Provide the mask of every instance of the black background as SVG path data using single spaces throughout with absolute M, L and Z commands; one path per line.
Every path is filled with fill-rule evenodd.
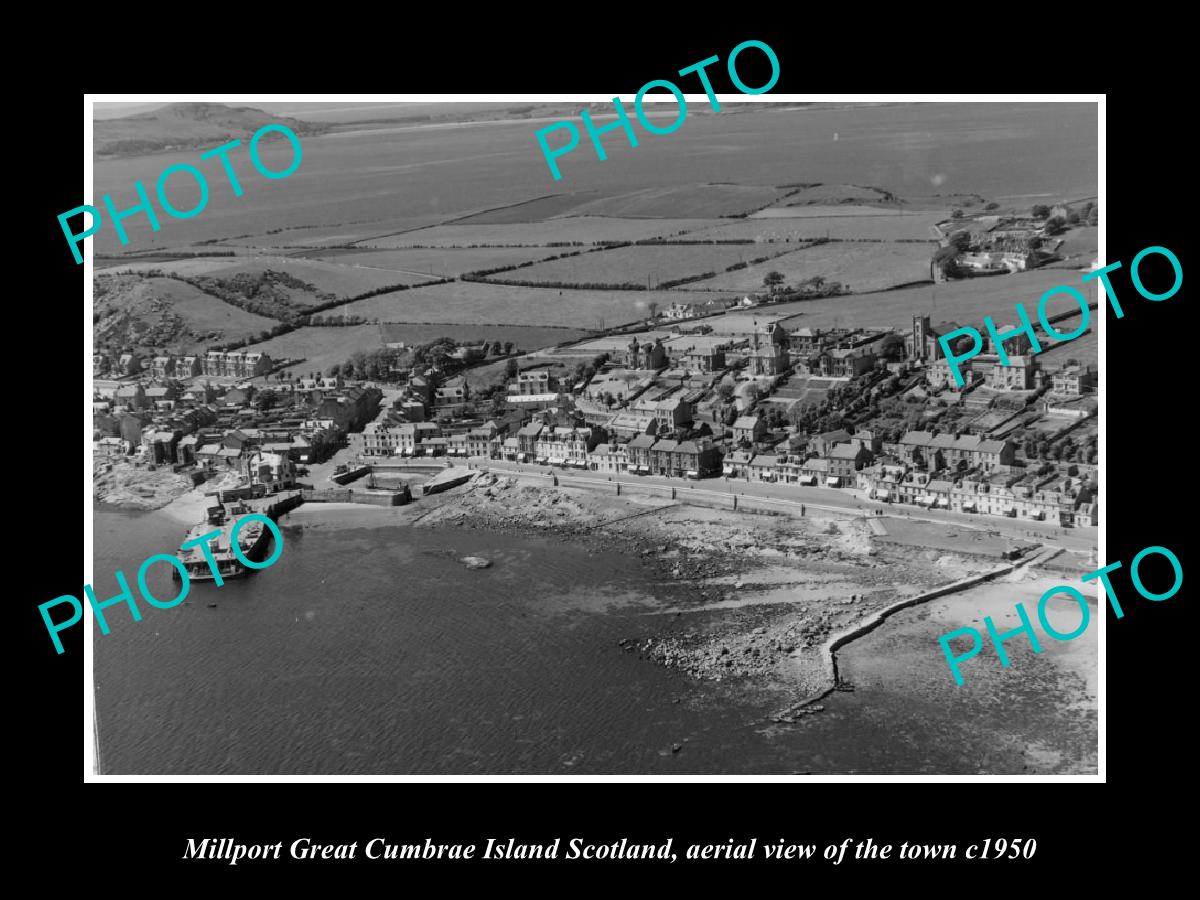
M 82 778 L 82 627 L 62 634 L 67 653 L 55 656 L 36 604 L 80 590 L 79 545 L 72 522 L 86 475 L 77 467 L 82 274 L 63 239 L 55 215 L 80 204 L 81 90 L 62 82 L 27 108 L 37 132 L 31 177 L 18 177 L 20 228 L 31 228 L 9 267 L 31 277 L 15 300 L 8 340 L 31 354 L 22 372 L 10 372 L 10 520 L 34 521 L 34 533 L 9 542 L 9 566 L 23 585 L 9 601 L 25 655 L 16 678 L 19 724 L 10 735 L 22 788 L 32 793 L 23 820 L 32 850 L 59 865 L 73 862 L 117 889 L 116 878 L 168 870 L 189 882 L 305 880 L 371 875 L 389 890 L 404 890 L 412 873 L 531 883 L 553 873 L 587 885 L 606 879 L 629 887 L 683 875 L 700 885 L 754 887 L 747 877 L 779 877 L 793 890 L 872 877 L 890 884 L 905 869 L 940 889 L 988 893 L 1000 883 L 1037 890 L 1037 876 L 1094 866 L 1157 865 L 1172 857 L 1176 832 L 1167 820 L 1189 768 L 1190 682 L 1181 671 L 1192 641 L 1185 618 L 1189 585 L 1162 604 L 1137 598 L 1128 578 L 1128 562 L 1146 545 L 1169 546 L 1189 573 L 1186 517 L 1197 505 L 1189 464 L 1194 438 L 1193 333 L 1185 326 L 1186 287 L 1164 303 L 1146 302 L 1131 287 L 1127 264 L 1146 245 L 1169 246 L 1187 268 L 1183 227 L 1190 210 L 1186 100 L 1163 62 L 1170 53 L 1125 35 L 1038 38 L 991 50 L 986 35 L 1008 37 L 999 9 L 979 38 L 955 28 L 898 31 L 885 22 L 839 22 L 839 40 L 829 38 L 830 22 L 803 21 L 783 29 L 737 18 L 692 34 L 615 20 L 603 7 L 595 9 L 596 36 L 583 36 L 562 10 L 547 14 L 542 36 L 518 43 L 502 28 L 480 37 L 421 35 L 418 24 L 389 20 L 386 33 L 369 39 L 310 35 L 249 40 L 264 30 L 247 25 L 245 60 L 214 75 L 209 55 L 224 38 L 210 31 L 197 46 L 196 78 L 181 63 L 177 79 L 135 66 L 89 72 L 87 87 L 96 91 L 240 91 L 602 92 L 629 99 L 641 84 L 717 53 L 723 64 L 709 69 L 717 92 L 732 92 L 722 67 L 730 48 L 749 37 L 766 41 L 778 54 L 782 75 L 772 92 L 1107 91 L 1107 260 L 1126 263 L 1112 278 L 1127 314 L 1119 321 L 1107 310 L 1106 491 L 1099 500 L 1108 535 L 1107 559 L 1126 563 L 1113 579 L 1127 615 L 1107 615 L 1107 784 L 995 783 L 664 783 L 84 784 Z M 1038 839 L 1036 858 L 1021 862 L 757 863 L 652 864 L 295 862 L 285 857 L 290 841 L 309 836 L 315 843 L 388 842 L 472 842 L 509 837 L 540 842 L 577 836 L 596 843 L 617 840 L 721 843 L 757 839 L 824 844 L 872 836 L 877 842 L 970 843 L 998 837 Z M 188 837 L 230 837 L 246 843 L 284 842 L 284 859 L 269 863 L 181 862 Z M 765 83 L 756 50 L 738 58 L 746 84 Z M 1142 577 L 1153 590 L 1170 583 L 1165 562 L 1151 559 Z M 918 15 L 955 17 L 950 8 Z

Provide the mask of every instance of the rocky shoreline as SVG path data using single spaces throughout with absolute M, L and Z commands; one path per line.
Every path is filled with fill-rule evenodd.
M 422 512 L 411 524 L 423 528 L 456 527 L 545 536 L 546 532 L 640 558 L 649 566 L 654 592 L 662 605 L 651 636 L 622 639 L 621 648 L 657 665 L 674 668 L 699 681 L 779 685 L 792 699 L 773 719 L 788 723 L 824 708 L 804 701 L 831 689 L 853 691 L 853 685 L 831 682 L 828 644 L 892 603 L 956 579 L 962 563 L 941 551 L 875 546 L 864 520 L 762 515 L 701 508 L 660 499 L 621 497 L 578 488 L 556 487 L 517 476 L 480 472 L 470 483 L 443 496 L 438 506 Z
M 111 463 L 96 460 L 93 465 L 93 495 L 95 500 L 118 508 L 147 511 L 161 509 L 194 488 L 191 477 L 173 472 L 168 468 L 158 469 L 153 471 L 122 461 Z

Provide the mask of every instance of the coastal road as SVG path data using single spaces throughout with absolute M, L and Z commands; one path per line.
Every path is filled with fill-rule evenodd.
M 685 500 L 688 491 L 711 495 L 738 495 L 794 504 L 803 504 L 814 509 L 868 515 L 878 511 L 885 516 L 964 527 L 992 530 L 1017 540 L 1037 540 L 1049 546 L 1085 552 L 1096 546 L 1096 528 L 1065 528 L 1046 522 L 1016 521 L 1004 517 L 964 514 L 940 510 L 929 510 L 868 500 L 857 489 L 840 489 L 754 482 L 736 478 L 712 478 L 694 482 L 652 475 L 639 476 L 615 475 L 585 470 L 563 469 L 541 465 L 475 457 L 468 460 L 472 467 L 547 477 L 551 475 L 582 481 L 593 481 L 599 484 L 619 483 L 634 486 L 652 484 L 677 490 L 679 498 Z

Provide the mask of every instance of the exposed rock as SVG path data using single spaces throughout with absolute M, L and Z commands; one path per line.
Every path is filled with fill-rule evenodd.
M 485 558 L 476 556 L 469 556 L 461 559 L 460 562 L 470 569 L 484 569 L 488 568 L 492 565 L 491 561 Z

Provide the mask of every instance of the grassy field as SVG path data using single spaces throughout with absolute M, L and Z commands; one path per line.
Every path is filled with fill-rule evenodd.
M 378 326 L 374 325 L 334 327 L 307 326 L 253 345 L 247 349 L 268 354 L 274 358 L 306 358 L 304 362 L 288 369 L 292 375 L 306 374 L 311 371 L 326 372 L 331 365 L 343 363 L 357 350 L 370 351 L 382 347 Z
M 590 244 L 606 241 L 630 241 L 672 236 L 691 230 L 710 227 L 715 223 L 708 219 L 628 219 L 593 217 L 569 217 L 550 221 L 509 225 L 489 224 L 464 224 L 442 225 L 362 241 L 360 246 L 376 248 L 433 247 L 467 247 L 475 245 L 521 247 L 536 247 L 559 242 L 579 242 Z
M 468 282 L 454 282 L 373 297 L 337 308 L 336 312 L 387 322 L 438 322 L 564 326 L 587 329 L 598 329 L 634 321 L 648 315 L 648 302 L 655 302 L 664 309 L 685 295 L 669 291 L 601 291 L 516 287 Z M 686 299 L 699 302 L 712 296 L 728 297 L 732 294 L 688 293 Z
M 482 248 L 478 249 L 412 249 L 317 252 L 314 257 L 343 266 L 361 266 L 374 269 L 408 272 L 420 272 L 439 277 L 455 277 L 467 272 L 518 264 L 545 258 L 570 249 L 542 248 Z
M 842 243 L 834 242 L 792 251 L 768 261 L 691 284 L 686 287 L 730 290 L 744 292 L 762 289 L 764 276 L 773 270 L 784 274 L 787 283 L 793 285 L 815 276 L 820 276 L 831 282 L 840 282 L 849 290 L 859 292 L 880 290 L 902 284 L 930 279 L 931 245 L 911 243 Z
M 895 206 L 888 207 L 856 204 L 807 204 L 795 206 L 778 206 L 765 209 L 755 213 L 747 218 L 800 218 L 883 217 L 902 218 L 916 216 L 936 222 L 949 217 L 949 211 L 943 213 L 939 210 L 910 210 Z
M 870 187 L 845 184 L 818 184 L 800 190 L 784 199 L 781 205 L 796 206 L 818 204 L 860 202 L 872 203 L 885 202 L 887 198 L 884 192 Z
M 485 325 L 457 323 L 388 323 L 378 326 L 384 338 L 389 342 L 402 342 L 409 346 L 430 342 L 444 335 L 460 341 L 490 341 L 513 342 L 517 350 L 526 352 L 586 337 L 588 332 L 579 329 L 513 325 Z
M 1063 261 L 1051 264 L 1052 267 L 1077 269 L 1082 268 L 1090 268 L 1093 261 L 1098 258 L 1098 228 L 1093 226 L 1077 226 L 1070 229 L 1063 237 L 1063 242 L 1057 249 L 1057 253 L 1063 257 Z
M 835 297 L 775 305 L 763 309 L 764 313 L 793 315 L 783 323 L 786 328 L 877 325 L 910 328 L 915 315 L 929 315 L 934 324 L 945 321 L 979 325 L 984 315 L 990 315 L 999 326 L 1016 324 L 1015 304 L 1021 302 L 1035 320 L 1038 299 L 1049 288 L 1064 284 L 1078 285 L 1078 279 L 1061 270 L 1036 269 L 1029 272 L 921 286 L 882 292 Z
M 350 244 L 357 241 L 432 225 L 442 221 L 445 217 L 434 213 L 424 215 L 415 215 L 329 224 L 307 227 L 301 226 L 228 237 L 214 245 L 219 249 L 226 248 L 235 250 L 241 247 L 273 249 L 290 249 L 306 247 L 321 247 Z
M 339 327 L 306 326 L 289 333 L 252 345 L 250 349 L 268 354 L 274 358 L 303 358 L 304 362 L 286 369 L 292 375 L 306 374 L 312 371 L 327 372 L 331 366 L 345 362 L 355 351 L 372 351 L 384 346 L 380 328 L 389 341 L 402 341 L 410 346 L 431 341 L 443 336 L 462 341 L 489 340 L 512 341 L 518 350 L 525 352 L 582 336 L 583 332 L 566 329 L 503 326 L 495 327 L 453 323 L 434 323 L 409 325 L 366 325 Z M 473 370 L 473 381 L 484 383 L 497 373 L 504 371 L 507 361 L 501 361 Z
M 575 207 L 572 212 L 577 215 L 628 217 L 686 217 L 709 218 L 743 215 L 774 202 L 787 192 L 772 186 L 720 184 L 694 184 L 671 187 L 657 187 L 592 201 Z
M 1078 338 L 1065 342 L 1045 343 L 1043 353 L 1038 356 L 1039 362 L 1047 368 L 1056 368 L 1067 364 L 1067 359 L 1075 359 L 1083 365 L 1098 366 L 1099 336 L 1095 326 L 1097 313 L 1093 310 L 1091 328 Z M 1068 333 L 1078 326 L 1078 316 L 1061 322 L 1053 323 L 1058 331 Z
M 340 298 L 353 296 L 382 287 L 400 284 L 419 284 L 431 279 L 427 277 L 354 263 L 339 264 L 320 260 L 286 256 L 257 255 L 252 257 L 188 259 L 162 263 L 148 262 L 120 266 L 111 271 L 140 271 L 158 269 L 187 277 L 202 276 L 226 280 L 240 274 L 257 275 L 268 270 L 285 273 L 311 285 L 318 291 L 328 293 Z M 296 302 L 303 304 L 322 302 L 316 293 L 290 288 L 285 291 Z
M 98 277 L 95 310 L 100 319 L 96 326 L 96 346 L 168 346 L 178 353 L 193 352 L 210 343 L 230 341 L 260 333 L 278 324 L 275 320 L 243 311 L 185 283 L 167 278 L 146 278 L 106 274 Z
M 862 207 L 852 207 L 860 212 L 853 214 L 766 216 L 758 216 L 699 229 L 688 234 L 689 238 L 725 240 L 744 239 L 770 241 L 802 240 L 822 238 L 886 241 L 906 240 L 931 242 L 935 240 L 929 227 L 944 217 L 937 212 L 897 214 L 890 210 L 864 212 Z
M 585 253 L 581 255 L 542 263 L 510 273 L 502 273 L 494 276 L 501 280 L 508 278 L 523 280 L 577 284 L 612 284 L 629 283 L 657 285 L 664 281 L 722 271 L 729 266 L 771 254 L 783 252 L 786 248 L 759 247 L 747 245 L 667 245 L 663 246 L 636 246 Z

